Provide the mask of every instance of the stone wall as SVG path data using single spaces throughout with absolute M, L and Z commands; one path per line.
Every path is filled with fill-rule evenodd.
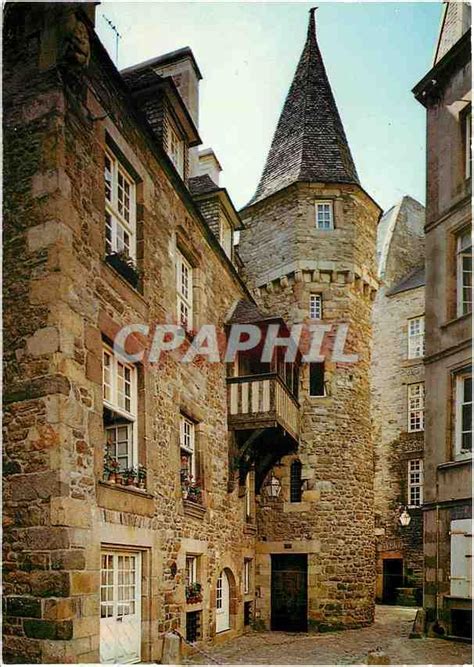
M 292 324 L 308 321 L 310 293 L 322 293 L 324 324 L 349 323 L 345 353 L 358 353 L 360 359 L 354 364 L 337 363 L 329 357 L 325 363 L 327 393 L 326 397 L 309 397 L 308 367 L 303 367 L 299 396 L 301 407 L 301 437 L 297 454 L 303 465 L 304 490 L 301 503 L 289 503 L 288 466 L 292 458 L 284 459 L 282 468 L 274 467 L 274 474 L 282 478 L 282 492 L 276 501 L 261 497 L 257 515 L 258 534 L 257 607 L 265 624 L 270 622 L 270 576 L 269 553 L 308 553 L 309 627 L 322 629 L 361 626 L 373 621 L 374 601 L 373 455 L 369 411 L 370 396 L 369 379 L 372 299 L 375 293 L 375 234 L 378 211 L 372 201 L 355 186 L 341 187 L 297 184 L 244 211 L 243 216 L 245 225 L 239 247 L 251 285 L 256 289 L 257 298 L 266 312 L 277 312 Z M 314 198 L 334 197 L 335 229 L 326 233 L 315 229 Z M 332 348 L 334 329 L 325 342 L 326 351 Z
M 254 554 L 254 537 L 245 533 L 243 499 L 227 492 L 227 401 L 224 365 L 201 362 L 184 365 L 170 355 L 154 368 L 144 362 L 139 369 L 139 460 L 148 467 L 146 491 L 114 487 L 103 481 L 102 340 L 112 340 L 123 324 L 176 321 L 175 261 L 177 245 L 194 264 L 196 328 L 205 321 L 220 327 L 246 290 L 147 128 L 138 121 L 119 78 L 93 33 L 87 16 L 74 5 L 18 5 L 8 17 L 5 65 L 5 156 L 8 167 L 5 185 L 5 320 L 4 551 L 4 659 L 15 662 L 99 662 L 100 548 L 134 548 L 142 553 L 142 660 L 159 661 L 164 632 L 177 627 L 184 633 L 184 564 L 187 551 L 201 555 L 203 639 L 215 634 L 215 587 L 220 569 L 228 568 L 234 581 L 232 635 L 243 630 L 242 561 Z M 104 261 L 104 152 L 107 134 L 137 176 L 138 265 L 143 277 L 137 291 Z M 205 493 L 204 512 L 191 515 L 181 497 L 178 429 L 180 410 L 195 419 Z M 71 34 L 81 37 L 89 66 L 71 50 Z

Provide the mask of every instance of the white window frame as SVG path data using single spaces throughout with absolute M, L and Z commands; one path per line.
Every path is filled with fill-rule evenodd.
M 409 318 L 408 323 L 407 331 L 408 337 L 408 359 L 423 358 L 425 351 L 425 320 L 424 316 L 420 316 L 413 318 Z
M 463 413 L 463 408 L 467 406 L 467 410 L 472 411 L 472 396 L 470 401 L 465 401 L 464 393 L 465 385 L 465 380 L 470 379 L 472 384 L 472 370 L 468 369 L 459 372 L 455 376 L 455 460 L 467 459 L 472 457 L 472 450 L 462 448 L 463 434 L 467 433 L 471 433 L 472 440 L 472 426 L 470 431 L 467 430 L 463 431 L 463 425 L 462 421 Z M 471 392 L 472 394 L 472 385 Z
M 168 122 L 168 154 L 176 169 L 181 177 L 184 178 L 184 149 L 185 143 L 183 139 L 180 139 L 179 134 L 171 122 Z
M 198 582 L 198 556 L 190 554 L 186 554 L 185 567 L 185 582 L 186 586 L 193 584 Z
M 424 383 L 415 383 L 407 385 L 408 405 L 408 432 L 419 432 L 424 431 Z
M 313 320 L 321 320 L 323 315 L 323 305 L 322 294 L 318 293 L 311 293 L 310 296 L 310 305 L 309 303 L 310 319 Z
M 196 483 L 196 461 L 195 438 L 195 424 L 188 418 L 182 414 L 180 416 L 180 454 L 183 455 L 183 451 L 189 460 L 189 472 L 191 476 L 191 481 Z
M 188 330 L 192 329 L 193 325 L 193 268 L 178 248 L 176 254 L 176 271 L 177 299 L 177 312 L 178 324 Z
M 423 503 L 423 459 L 413 459 L 408 461 L 408 494 L 407 503 L 409 507 L 421 507 Z
M 468 518 L 452 520 L 450 526 L 450 593 L 452 597 L 469 599 L 472 597 L 471 576 L 472 548 L 472 520 Z
M 245 481 L 245 517 L 246 521 L 252 518 L 253 513 L 252 512 L 252 504 L 251 477 L 252 473 L 249 471 L 246 476 Z
M 135 366 L 126 362 L 109 347 L 104 345 L 103 350 L 103 405 L 120 418 L 116 422 L 105 426 L 106 440 L 108 447 L 109 439 L 109 434 L 115 433 L 116 441 L 119 429 L 128 428 L 128 441 L 127 464 L 128 468 L 135 466 L 138 462 L 138 434 L 137 423 L 138 403 L 137 380 L 137 370 Z M 130 376 L 127 382 L 126 375 Z
M 472 312 L 472 247 L 471 228 L 462 230 L 457 236 L 456 243 L 456 282 L 457 304 L 457 316 L 459 317 L 468 313 Z M 470 259 L 470 270 L 465 270 L 465 261 L 469 262 Z M 469 297 L 465 300 L 465 294 Z
M 315 202 L 315 215 L 316 227 L 318 230 L 325 231 L 334 230 L 334 208 L 332 200 L 319 200 Z
M 251 588 L 251 569 L 252 559 L 244 558 L 243 579 L 243 589 L 244 594 L 250 594 Z
M 221 571 L 218 577 L 216 584 L 216 610 L 221 610 L 223 607 L 223 571 Z
M 105 196 L 105 249 L 106 255 L 118 252 L 125 251 L 132 260 L 136 261 L 136 183 L 112 152 L 106 148 L 104 160 Z M 127 185 L 129 190 L 128 195 L 120 185 L 121 181 Z M 127 197 L 129 206 L 124 206 Z M 107 168 L 107 161 L 110 165 L 110 169 Z
M 221 215 L 219 219 L 219 238 L 220 244 L 225 252 L 229 259 L 232 259 L 233 239 L 232 227 L 224 215 Z

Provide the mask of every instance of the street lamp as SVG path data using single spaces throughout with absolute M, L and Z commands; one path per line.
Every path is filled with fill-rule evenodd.
M 272 471 L 271 479 L 267 483 L 265 487 L 266 492 L 269 497 L 273 498 L 277 498 L 281 491 L 281 485 L 279 480 L 275 476 Z
M 400 511 L 399 520 L 402 527 L 407 527 L 410 523 L 411 521 L 411 517 L 406 507 L 400 507 Z

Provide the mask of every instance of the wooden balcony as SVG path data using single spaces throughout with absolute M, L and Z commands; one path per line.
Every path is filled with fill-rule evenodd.
M 281 378 L 275 372 L 267 374 L 228 378 L 228 422 L 230 430 L 239 431 L 246 431 L 280 427 L 286 432 L 298 443 L 299 437 L 299 404 Z

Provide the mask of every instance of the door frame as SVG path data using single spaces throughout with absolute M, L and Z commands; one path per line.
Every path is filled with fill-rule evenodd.
M 231 629 L 231 581 L 226 568 L 224 566 L 220 571 L 216 580 L 216 597 L 215 595 L 216 603 L 216 634 L 220 634 L 227 631 Z M 224 576 L 227 583 L 227 614 L 228 622 L 227 627 L 223 628 L 220 630 L 217 629 L 218 622 L 217 624 L 219 613 L 217 607 L 217 600 L 218 582 L 221 577 L 224 582 Z M 222 601 L 224 602 L 224 596 L 221 597 Z M 222 592 L 224 589 L 224 584 L 222 587 Z
M 150 619 L 149 606 L 150 602 L 149 579 L 149 573 L 151 566 L 151 548 L 132 545 L 124 545 L 115 543 L 103 542 L 100 545 L 100 559 L 104 552 L 118 554 L 139 555 L 139 577 L 138 581 L 140 594 L 139 611 L 140 645 L 139 659 L 135 663 L 149 660 L 148 649 L 144 650 L 148 635 L 147 628 Z M 100 651 L 101 631 L 99 630 L 99 655 Z M 99 606 L 100 604 L 100 583 L 99 581 Z M 99 610 L 99 628 L 101 619 Z

